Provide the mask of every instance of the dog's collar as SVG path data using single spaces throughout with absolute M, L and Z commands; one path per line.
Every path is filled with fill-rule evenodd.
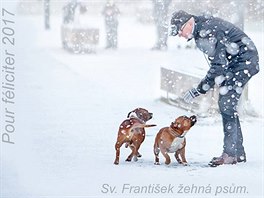
M 186 132 L 185 132 L 181 135 L 175 130 L 171 127 L 169 127 L 173 130 L 170 130 L 170 133 L 174 136 L 180 138 L 184 138 L 186 134 Z

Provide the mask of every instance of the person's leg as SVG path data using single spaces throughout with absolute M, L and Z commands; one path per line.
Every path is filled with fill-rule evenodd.
M 246 73 L 242 71 L 243 72 L 239 72 L 235 74 L 237 75 L 229 75 L 230 77 L 226 82 L 225 80 L 223 87 L 227 89 L 228 90 L 227 94 L 221 95 L 220 93 L 219 98 L 219 107 L 221 115 L 224 117 L 223 120 L 229 120 L 229 123 L 225 123 L 224 128 L 224 132 L 226 133 L 225 137 L 227 140 L 226 135 L 229 135 L 230 132 L 232 137 L 233 135 L 233 139 L 235 146 L 235 153 L 237 156 L 244 155 L 243 138 L 238 112 L 237 113 L 239 99 L 240 99 L 244 87 L 250 79 Z M 231 148 L 227 145 L 225 145 L 229 148 L 227 150 Z M 224 150 L 225 152 L 225 147 Z
M 246 162 L 246 155 L 243 144 L 243 138 L 242 131 L 239 119 L 238 115 L 237 117 L 236 115 L 237 133 L 237 158 L 238 162 Z M 236 79 L 235 84 L 233 87 L 236 93 L 240 94 L 241 95 L 244 88 L 248 81 L 250 80 L 251 76 L 244 72 L 240 72 L 236 75 Z
M 241 128 L 240 124 L 239 117 L 235 118 L 238 120 L 236 120 L 237 124 L 237 161 L 240 162 L 246 162 L 246 156 L 243 144 L 243 137 Z
M 110 48 L 111 46 L 111 28 L 109 24 L 107 22 L 106 25 L 106 48 Z
M 219 157 L 213 158 L 209 165 L 214 166 L 216 166 L 224 164 L 235 164 L 237 161 L 237 147 L 239 143 L 238 142 L 239 137 L 243 135 L 242 134 L 237 111 L 237 106 L 239 99 L 241 95 L 231 88 L 226 94 L 220 94 L 218 103 L 220 112 L 222 117 L 224 136 L 223 154 Z M 225 87 L 228 89 L 228 86 Z
M 231 116 L 221 112 L 222 118 L 224 135 L 224 139 L 223 152 L 229 155 L 229 156 L 236 157 L 237 139 L 237 131 L 236 122 L 234 116 Z
M 118 40 L 118 36 L 117 27 L 118 27 L 116 23 L 115 26 L 113 28 L 113 48 L 117 48 Z

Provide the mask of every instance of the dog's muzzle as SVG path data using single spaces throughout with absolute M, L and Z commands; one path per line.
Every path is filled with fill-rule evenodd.
M 197 117 L 194 115 L 190 117 L 191 121 L 191 126 L 193 126 L 197 121 Z

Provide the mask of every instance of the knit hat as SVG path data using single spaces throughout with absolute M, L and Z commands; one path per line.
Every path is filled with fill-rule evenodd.
M 171 36 L 175 36 L 178 35 L 179 32 L 182 26 L 192 17 L 194 16 L 182 10 L 179 11 L 177 11 L 172 14 L 171 23 L 171 30 L 170 34 Z

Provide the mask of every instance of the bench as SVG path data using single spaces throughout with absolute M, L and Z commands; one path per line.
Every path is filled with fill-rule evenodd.
M 95 53 L 96 47 L 99 41 L 99 29 L 95 28 L 90 28 L 76 27 L 68 25 L 62 25 L 61 28 L 61 36 L 63 48 L 73 53 Z
M 218 114 L 219 110 L 218 109 L 218 96 L 219 92 L 217 87 L 214 87 L 214 89 L 210 89 L 206 94 L 201 97 L 198 97 L 194 99 L 193 103 L 189 104 L 183 101 L 182 97 L 186 91 L 193 87 L 197 87 L 198 83 L 201 81 L 202 77 L 200 76 L 196 76 L 192 74 L 182 71 L 177 71 L 161 67 L 161 79 L 160 83 L 161 95 L 161 100 L 166 103 L 186 110 L 197 114 L 203 117 L 208 117 L 213 115 Z M 241 97 L 239 106 L 238 111 L 241 116 L 248 115 L 254 117 L 258 117 L 258 115 L 253 108 L 250 103 L 248 99 L 248 87 L 247 85 Z
M 197 113 L 204 116 L 208 116 L 216 113 L 218 108 L 217 105 L 218 95 L 214 89 L 209 90 L 204 97 L 199 97 L 195 98 L 194 102 L 190 104 L 186 103 L 182 98 L 185 92 L 193 87 L 197 86 L 201 79 L 200 77 L 188 74 L 183 72 L 177 71 L 172 70 L 161 67 L 161 82 L 160 87 L 162 91 L 161 100 L 167 103 L 192 112 Z

